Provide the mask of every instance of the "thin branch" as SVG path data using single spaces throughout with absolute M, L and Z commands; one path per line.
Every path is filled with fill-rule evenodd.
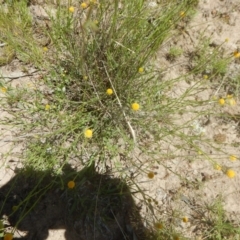
M 124 239 L 126 240 L 127 239 L 123 230 L 119 223 L 119 222 L 116 217 L 113 211 L 111 210 L 113 209 L 110 209 L 118 226 L 120 230 L 124 236 Z
M 126 49 L 135 54 L 136 53 L 132 50 L 126 47 L 120 43 L 116 41 L 114 41 L 116 44 Z
M 221 88 L 223 84 L 226 79 L 226 76 L 224 76 L 218 88 L 214 94 L 214 96 L 216 96 Z
M 88 77 L 94 90 L 94 91 L 96 94 L 99 101 L 99 102 L 103 108 L 106 108 L 102 102 L 98 93 L 92 80 L 90 75 L 88 75 Z M 110 117 L 111 115 L 107 110 L 106 112 Z
M 0 76 L 0 79 L 6 79 L 6 78 L 10 80 L 7 80 L 7 83 L 12 81 L 16 79 L 23 78 L 21 77 L 33 76 L 33 73 L 35 73 L 39 71 L 40 70 L 36 70 L 28 74 L 24 75 L 14 76 L 15 77 L 7 76 Z
M 119 105 L 122 111 L 124 117 L 130 130 L 130 132 L 134 141 L 134 144 L 136 144 L 136 135 L 134 130 L 132 126 L 131 125 L 130 121 L 128 117 L 124 111 L 123 107 L 119 98 L 113 84 L 109 75 L 106 68 L 105 64 L 103 63 L 105 70 L 106 73 L 109 81 L 116 97 Z

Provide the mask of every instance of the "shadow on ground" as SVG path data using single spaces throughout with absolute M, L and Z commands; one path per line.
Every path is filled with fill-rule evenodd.
M 119 179 L 112 178 L 108 175 L 100 174 L 96 173 L 93 168 L 86 168 L 79 172 L 75 172 L 69 165 L 65 165 L 61 175 L 55 176 L 49 172 L 34 171 L 33 169 L 26 169 L 21 171 L 5 185 L 0 190 L 0 214 L 1 218 L 5 219 L 5 226 L 17 227 L 15 234 L 26 231 L 26 235 L 20 234 L 13 239 L 42 240 L 47 239 L 49 229 L 66 229 L 65 234 L 65 239 L 70 240 L 146 240 L 150 239 L 149 234 L 142 223 L 140 215 L 131 195 L 129 188 L 126 184 Z M 67 186 L 68 181 L 74 179 L 76 183 L 74 189 L 68 189 Z

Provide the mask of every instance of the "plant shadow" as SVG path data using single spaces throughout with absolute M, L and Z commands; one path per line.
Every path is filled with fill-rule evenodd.
M 13 239 L 38 240 L 44 240 L 48 238 L 48 229 L 65 229 L 65 240 L 71 240 L 146 240 L 150 239 L 150 232 L 145 228 L 139 213 L 139 210 L 135 204 L 129 188 L 126 183 L 117 178 L 113 178 L 108 174 L 100 174 L 95 171 L 94 167 L 87 167 L 77 173 L 70 165 L 66 164 L 63 168 L 61 174 L 54 176 L 51 171 L 39 171 L 29 168 L 20 171 L 6 184 L 0 188 L 0 217 L 4 219 L 5 227 L 17 227 Z M 75 185 L 73 189 L 68 189 L 67 182 L 74 179 Z M 21 233 L 26 231 L 26 234 Z

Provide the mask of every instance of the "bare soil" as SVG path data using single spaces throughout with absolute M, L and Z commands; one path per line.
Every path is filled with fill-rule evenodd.
M 198 119 L 196 124 L 204 128 L 205 136 L 214 141 L 220 133 L 225 139 L 215 145 L 230 154 L 221 154 L 208 146 L 202 147 L 201 151 L 206 153 L 220 165 L 230 167 L 237 172 L 236 178 L 230 179 L 220 171 L 214 169 L 212 163 L 205 159 L 198 153 L 190 149 L 184 153 L 178 153 L 182 157 L 177 157 L 178 150 L 170 145 L 165 145 L 166 153 L 173 152 L 175 156 L 171 159 L 165 159 L 159 156 L 160 165 L 152 165 L 147 157 L 141 160 L 156 173 L 155 178 L 150 180 L 144 175 L 139 176 L 139 185 L 153 199 L 158 203 L 154 208 L 163 213 L 162 218 L 169 217 L 168 213 L 174 210 L 179 211 L 180 216 L 187 216 L 190 221 L 184 224 L 179 216 L 178 229 L 191 239 L 201 239 L 202 233 L 205 226 L 199 225 L 198 219 L 204 216 L 199 211 L 204 204 L 212 202 L 221 196 L 225 211 L 234 224 L 240 222 L 240 209 L 239 205 L 240 193 L 240 144 L 239 139 L 240 129 L 239 118 L 240 110 L 239 99 L 236 99 L 237 105 L 233 106 L 216 107 L 216 111 L 223 114 L 233 116 L 232 120 L 225 121 L 221 119 L 212 117 L 207 125 L 202 125 L 203 119 Z M 145 229 L 146 222 L 141 220 L 140 213 L 144 216 L 146 210 L 138 208 L 129 192 L 128 187 L 118 179 L 94 173 L 89 181 L 80 181 L 78 189 L 75 193 L 79 202 L 75 203 L 71 197 L 72 192 L 59 185 L 53 190 L 47 191 L 40 199 L 36 207 L 18 226 L 16 233 L 16 239 L 37 239 L 41 240 L 82 239 L 86 240 L 119 239 L 147 239 Z M 187 54 L 183 54 L 173 62 L 166 58 L 171 46 L 177 46 L 185 53 L 194 51 L 203 34 L 212 39 L 212 44 L 218 46 L 228 39 L 224 46 L 225 54 L 230 56 L 240 45 L 240 0 L 200 0 L 195 14 L 192 20 L 179 36 L 169 40 L 160 50 L 155 65 L 165 72 L 164 79 L 170 79 L 178 76 L 186 72 L 191 60 Z M 18 146 L 14 151 L 13 156 L 9 156 L 7 161 L 0 160 L 1 165 L 0 174 L 0 200 L 1 206 L 6 198 L 7 200 L 4 204 L 4 214 L 9 215 L 12 211 L 12 207 L 36 186 L 36 182 L 44 175 L 39 187 L 47 186 L 50 181 L 57 181 L 48 173 L 41 173 L 32 171 L 32 176 L 21 172 L 16 174 L 16 170 L 22 166 L 16 156 L 25 146 Z M 0 75 L 14 78 L 5 78 L 6 82 L 10 80 L 13 86 L 18 87 L 31 83 L 39 77 L 39 73 L 34 73 L 30 76 L 24 76 L 23 65 L 16 59 L 0 68 Z M 13 137 L 14 127 L 8 129 L 4 126 L 0 126 L 2 132 L 0 142 L 0 152 L 2 156 L 11 150 L 12 143 L 17 140 Z M 210 82 L 197 97 L 203 100 L 210 99 L 214 96 L 226 96 L 228 89 L 218 89 L 220 83 L 213 86 Z M 104 186 L 107 181 L 114 191 L 119 191 L 119 184 L 127 194 L 123 196 L 116 195 L 112 198 L 99 194 L 99 189 L 105 191 Z M 227 72 L 229 78 L 240 75 L 240 66 L 238 61 L 232 61 Z M 178 96 L 192 84 L 181 82 L 174 87 L 173 96 Z M 82 193 L 91 203 L 91 198 L 98 196 L 98 205 L 93 206 L 89 203 L 80 204 Z M 17 209 L 8 219 L 10 225 L 15 226 L 20 216 Z M 179 116 L 179 122 L 187 121 L 191 116 Z M 238 160 L 234 162 L 229 161 L 229 155 L 236 155 Z M 33 9 L 41 15 L 38 3 Z M 33 202 L 26 202 L 26 209 L 31 208 Z M 30 73 L 36 70 L 28 66 L 24 66 Z M 177 174 L 185 176 L 187 180 L 183 182 Z M 1 118 L 7 117 L 5 112 L 0 110 Z M 64 175 L 60 177 L 65 185 L 67 181 Z M 101 219 L 101 211 L 108 219 Z M 130 218 L 134 214 L 135 226 Z M 75 172 L 70 165 L 68 171 Z M 75 204 L 73 212 L 68 211 Z M 82 213 L 85 220 L 80 219 Z

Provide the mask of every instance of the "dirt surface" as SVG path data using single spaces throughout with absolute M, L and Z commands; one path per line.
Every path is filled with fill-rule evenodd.
M 239 145 L 240 123 L 233 117 L 240 114 L 239 99 L 235 99 L 237 103 L 234 107 L 227 105 L 223 107 L 212 105 L 218 112 L 232 116 L 232 120 L 225 121 L 212 117 L 207 125 L 202 124 L 207 120 L 202 118 L 196 120 L 190 134 L 198 134 L 201 130 L 203 139 L 208 138 L 215 140 L 220 138 L 220 143 L 216 143 L 217 147 L 222 149 L 225 153 L 221 153 L 206 145 L 201 145 L 201 152 L 192 150 L 182 152 L 171 145 L 164 143 L 167 155 L 172 152 L 172 158 L 165 158 L 160 155 L 158 160 L 160 164 L 151 164 L 151 160 L 146 155 L 142 160 L 148 169 L 151 168 L 157 175 L 151 180 L 143 175 L 139 176 L 139 184 L 151 198 L 158 202 L 157 208 L 159 212 L 164 212 L 162 218 L 169 217 L 168 212 L 174 209 L 180 211 L 180 216 L 186 216 L 191 220 L 184 224 L 179 216 L 178 229 L 191 239 L 200 238 L 203 226 L 199 226 L 199 205 L 211 202 L 221 197 L 226 211 L 230 219 L 234 222 L 240 222 L 240 208 L 239 204 L 240 194 L 240 149 Z M 171 46 L 176 46 L 182 49 L 184 53 L 194 51 L 203 35 L 211 38 L 212 43 L 217 46 L 225 42 L 223 47 L 225 56 L 230 55 L 240 46 L 240 0 L 201 0 L 193 18 L 182 34 L 168 41 L 161 49 L 157 57 L 156 64 L 164 73 L 164 79 L 175 78 L 186 72 L 191 60 L 188 54 L 183 54 L 174 62 L 167 60 L 166 56 Z M 64 197 L 65 192 L 59 187 L 54 191 L 48 192 L 34 212 L 19 225 L 19 229 L 16 233 L 16 237 L 26 236 L 22 239 L 46 239 L 51 240 L 74 239 L 94 239 L 92 235 L 88 237 L 86 232 L 81 232 L 83 238 L 79 238 L 80 233 L 76 231 L 76 225 L 72 226 L 68 224 L 65 208 L 68 203 Z M 25 147 L 16 145 L 13 155 L 8 156 L 7 161 L 1 161 L 0 175 L 1 199 L 6 194 L 9 184 L 18 179 L 14 169 L 21 167 L 16 154 Z M 12 86 L 17 87 L 33 83 L 39 76 L 38 71 L 30 76 L 20 77 L 28 74 L 24 73 L 23 68 L 17 59 L 7 65 L 0 67 L 0 73 L 6 81 L 11 80 Z M 24 191 L 31 189 L 33 185 L 28 183 L 29 179 L 18 180 L 7 201 L 6 213 L 11 212 L 13 201 L 20 197 L 24 197 Z M 6 154 L 11 150 L 13 142 L 18 140 L 14 138 L 14 127 L 7 130 L 4 126 L 0 126 L 2 132 L 0 142 L 0 152 L 2 156 Z M 226 96 L 228 91 L 218 87 L 222 84 L 218 82 L 215 86 L 206 83 L 206 88 L 196 96 L 202 100 L 208 100 L 215 96 Z M 206 153 L 220 165 L 233 168 L 237 173 L 236 178 L 230 179 L 221 171 L 215 170 L 212 162 L 202 156 L 202 153 Z M 119 221 L 129 239 L 134 239 L 134 229 L 125 215 Z M 232 61 L 226 75 L 230 79 L 240 73 L 240 66 L 238 61 Z M 178 96 L 192 84 L 182 82 L 176 84 L 173 92 L 173 96 Z M 123 210 L 118 209 L 111 218 L 111 224 L 115 222 L 111 228 L 120 231 L 114 218 Z M 192 118 L 190 114 L 179 117 L 179 122 L 185 122 Z M 229 161 L 229 155 L 236 155 L 238 160 L 233 162 Z M 136 207 L 131 199 L 126 201 L 134 210 Z M 41 16 L 45 16 L 36 5 L 33 10 L 38 12 Z M 181 181 L 177 174 L 185 175 L 187 181 Z M 117 240 L 115 236 L 105 238 L 102 234 L 98 239 L 112 239 Z M 0 118 L 8 117 L 0 108 Z M 25 65 L 28 69 L 31 74 L 36 70 Z M 10 223 L 15 224 L 17 219 L 9 219 Z M 140 228 L 146 223 L 139 221 Z M 48 174 L 45 181 L 52 177 Z M 144 207 L 141 211 L 144 215 Z M 6 77 L 17 77 L 12 79 Z M 5 93 L 1 93 L 2 98 Z M 98 180 L 102 177 L 97 176 Z M 131 174 L 131 171 L 126 173 Z
M 160 212 L 165 212 L 168 218 L 167 212 L 171 212 L 173 209 L 180 212 L 178 225 L 180 231 L 183 231 L 185 236 L 195 240 L 197 236 L 201 237 L 204 227 L 200 226 L 197 219 L 201 218 L 199 211 L 200 207 L 206 203 L 210 203 L 218 198 L 222 199 L 224 207 L 230 219 L 234 222 L 239 222 L 240 218 L 240 208 L 239 204 L 240 190 L 240 179 L 239 175 L 240 167 L 239 159 L 240 155 L 239 138 L 240 129 L 239 118 L 225 121 L 221 119 L 212 117 L 209 119 L 202 117 L 196 119 L 189 134 L 203 135 L 199 140 L 200 152 L 190 148 L 189 151 L 182 152 L 171 144 L 162 143 L 166 150 L 166 155 L 172 155 L 172 158 L 166 158 L 159 156 L 160 165 L 153 164 L 152 169 L 157 175 L 153 180 L 149 180 L 146 176 L 142 181 L 142 185 L 152 198 L 157 200 Z M 167 79 L 175 78 L 187 72 L 186 70 L 191 62 L 188 54 L 184 54 L 173 63 L 168 61 L 166 57 L 170 47 L 177 46 L 186 53 L 193 51 L 198 45 L 203 36 L 210 38 L 213 45 L 218 46 L 224 43 L 223 47 L 225 56 L 231 56 L 234 51 L 240 47 L 240 34 L 238 30 L 240 23 L 240 1 L 217 1 L 205 0 L 200 2 L 196 13 L 188 26 L 184 31 L 182 35 L 170 40 L 160 51 L 156 64 L 163 69 L 167 69 L 164 78 Z M 215 85 L 206 83 L 206 87 L 199 93 L 195 97 L 203 101 L 211 99 L 215 96 L 219 98 L 228 94 L 228 88 L 220 88 L 221 82 L 219 82 Z M 226 106 L 222 107 L 217 104 L 212 106 L 216 112 L 224 115 L 239 116 L 240 110 L 239 99 L 236 99 L 237 103 L 235 106 Z M 213 168 L 214 163 L 203 157 L 201 153 L 205 153 L 218 164 L 233 169 L 237 172 L 237 176 L 230 180 L 222 171 L 218 171 Z M 238 61 L 232 61 L 227 71 L 226 78 L 233 79 L 235 76 L 240 74 L 240 66 Z M 176 84 L 173 92 L 173 96 L 180 96 L 192 83 L 181 82 Z M 212 147 L 202 145 L 200 140 L 210 139 L 217 142 L 214 146 L 226 153 L 221 153 Z M 183 124 L 192 118 L 191 114 L 180 116 L 178 121 Z M 236 155 L 239 160 L 232 162 L 228 159 L 230 155 Z M 187 216 L 190 220 L 187 224 L 182 222 L 181 216 Z M 186 177 L 187 182 L 182 182 L 176 174 L 179 174 Z M 145 164 L 148 165 L 151 159 L 148 159 Z M 203 76 L 199 75 L 195 78 L 203 78 Z M 200 107 L 199 110 L 204 109 Z

